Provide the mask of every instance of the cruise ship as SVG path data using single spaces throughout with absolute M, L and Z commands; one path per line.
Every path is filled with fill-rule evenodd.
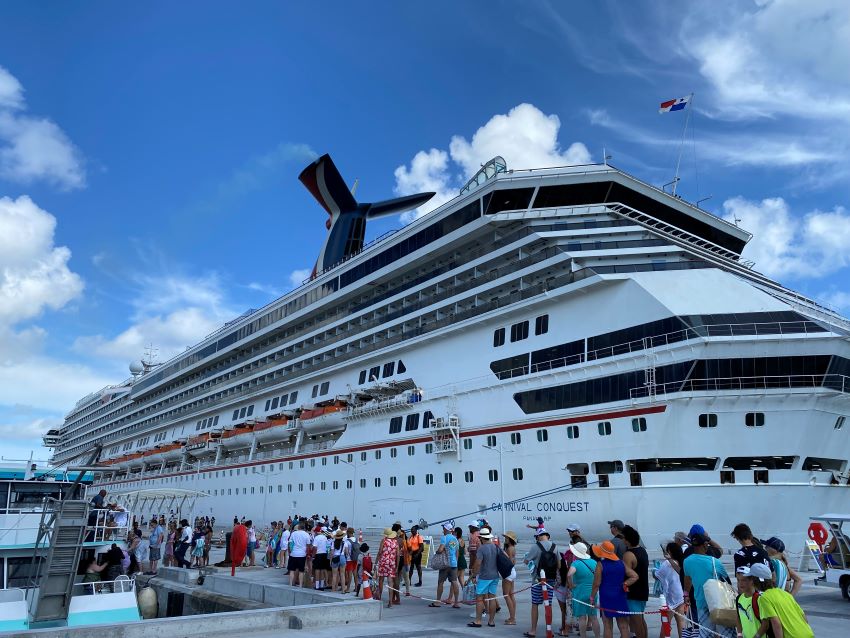
M 421 206 L 431 193 L 370 204 L 356 202 L 327 154 L 306 168 L 299 178 L 329 214 L 316 268 L 305 284 L 259 310 L 250 311 L 167 362 L 131 365 L 132 378 L 84 397 L 44 439 L 59 466 L 99 444 L 104 447 L 94 485 L 112 491 L 181 489 L 205 493 L 194 513 L 226 520 L 235 514 L 265 523 L 296 513 L 337 515 L 358 527 L 381 528 L 395 521 L 430 524 L 452 518 L 460 524 L 483 513 L 497 528 L 522 529 L 540 515 L 557 538 L 570 522 L 581 525 L 589 539 L 608 535 L 607 521 L 619 518 L 637 527 L 649 547 L 698 522 L 727 547 L 732 526 L 745 520 L 757 534 L 782 536 L 790 550 L 802 550 L 810 515 L 847 510 L 850 449 L 850 323 L 844 316 L 769 279 L 741 255 L 751 233 L 608 164 L 511 171 L 500 156 L 485 164 L 453 200 L 389 235 L 364 244 L 367 220 Z

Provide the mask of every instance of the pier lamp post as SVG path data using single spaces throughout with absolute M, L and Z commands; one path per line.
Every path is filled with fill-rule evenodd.
M 504 489 L 503 453 L 513 453 L 513 450 L 505 448 L 503 443 L 499 443 L 499 446 L 491 446 L 485 445 L 484 448 L 498 453 L 499 459 L 499 474 L 500 496 L 500 502 L 502 533 L 506 532 L 505 496 Z

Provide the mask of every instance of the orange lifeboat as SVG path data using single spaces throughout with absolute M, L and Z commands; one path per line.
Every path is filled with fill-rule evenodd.
M 229 450 L 238 449 L 250 446 L 254 423 L 245 423 L 237 424 L 230 429 L 224 431 L 220 438 L 220 444 L 224 449 Z
M 169 444 L 162 445 L 159 449 L 159 453 L 164 461 L 174 461 L 179 460 L 182 455 L 183 449 L 183 445 L 180 441 L 176 441 Z
M 280 418 L 270 419 L 266 421 L 256 424 L 253 429 L 254 434 L 257 441 L 264 444 L 283 440 L 289 436 L 289 432 L 296 423 L 285 416 Z
M 306 433 L 312 435 L 326 433 L 341 430 L 345 428 L 347 422 L 348 406 L 346 402 L 338 399 L 322 405 L 318 405 L 310 409 L 303 410 L 299 418 L 300 423 Z

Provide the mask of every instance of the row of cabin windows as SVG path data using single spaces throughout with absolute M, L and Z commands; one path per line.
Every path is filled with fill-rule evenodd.
M 406 367 L 401 359 L 397 363 L 393 361 L 372 367 L 367 370 L 361 370 L 359 374 L 358 385 L 364 385 L 367 381 L 372 382 L 379 380 L 379 378 L 387 378 L 397 374 L 402 374 L 406 372 Z
M 265 404 L 265 410 L 266 412 L 277 409 L 278 407 L 283 408 L 288 405 L 292 405 L 297 401 L 298 391 L 294 391 L 291 393 L 282 395 L 281 397 L 277 397 L 267 400 Z
M 196 424 L 195 430 L 197 431 L 210 428 L 218 425 L 219 419 L 219 415 L 214 417 L 209 417 L 202 420 L 199 420 Z M 155 438 L 155 441 L 163 440 L 165 437 L 165 432 L 162 433 L 162 438 Z
M 745 413 L 745 427 L 763 427 L 765 423 L 765 417 L 764 413 L 758 412 Z M 714 413 L 699 414 L 698 422 L 699 428 L 715 428 L 718 424 L 718 415 Z
M 529 334 L 529 320 L 510 325 L 510 342 L 517 342 L 528 338 Z M 540 316 L 535 319 L 535 335 L 538 336 L 548 332 L 549 324 L 549 314 Z M 505 344 L 506 328 L 499 328 L 494 331 L 493 343 L 494 347 L 499 347 Z
M 329 382 L 325 381 L 320 384 L 313 385 L 312 391 L 311 398 L 315 398 L 318 396 L 325 396 L 329 391 Z
M 235 421 L 239 419 L 252 416 L 254 411 L 254 405 L 250 405 L 233 411 L 232 420 Z
M 166 439 L 168 432 L 166 431 L 162 431 L 164 432 L 157 433 L 154 437 L 154 441 L 155 443 L 160 442 Z M 215 424 L 219 423 L 218 422 L 218 417 L 215 417 Z M 117 445 L 114 449 L 114 451 L 117 451 Z
M 412 413 L 403 418 L 400 416 L 394 417 L 390 420 L 389 429 L 389 434 L 396 434 L 402 432 L 402 425 L 405 432 L 414 431 L 419 429 L 420 423 L 420 417 L 419 413 Z M 422 415 L 422 428 L 430 428 L 430 423 L 434 418 L 431 411 L 425 411 Z
M 146 436 L 136 441 L 136 447 L 140 447 L 148 444 L 150 440 L 150 436 Z

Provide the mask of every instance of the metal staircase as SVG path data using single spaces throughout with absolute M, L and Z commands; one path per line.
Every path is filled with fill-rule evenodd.
M 89 504 L 84 500 L 63 500 L 46 498 L 36 541 L 29 587 L 38 589 L 38 596 L 30 601 L 32 622 L 61 620 L 66 618 L 80 559 L 81 551 L 86 531 Z
M 434 452 L 439 463 L 443 454 L 456 454 L 458 460 L 461 460 L 461 449 L 459 443 L 460 439 L 459 435 L 460 425 L 459 417 L 453 414 L 447 418 L 439 417 L 435 419 L 431 419 L 429 424 L 434 448 Z

